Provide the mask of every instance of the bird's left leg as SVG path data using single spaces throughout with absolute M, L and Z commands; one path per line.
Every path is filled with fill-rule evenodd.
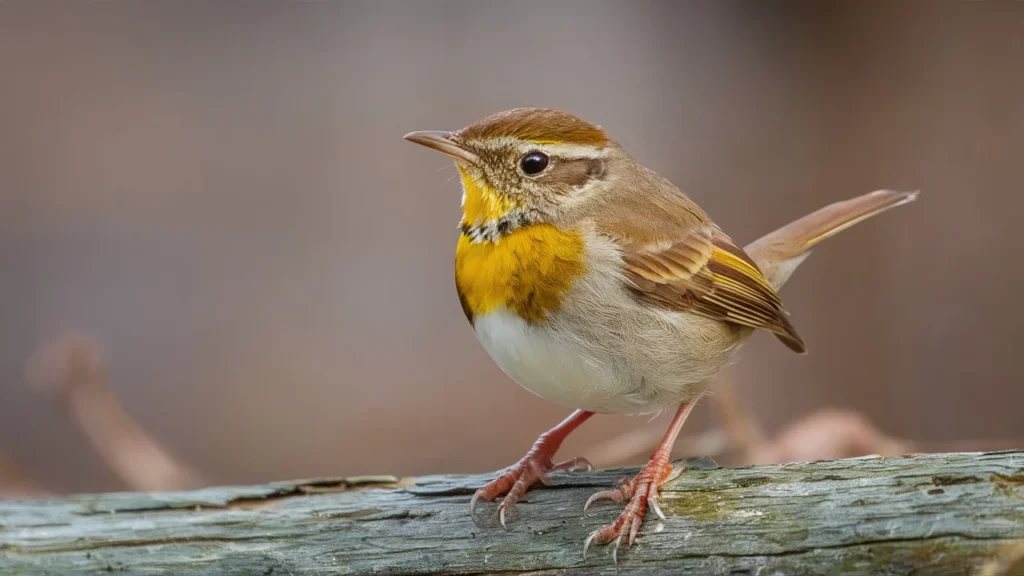
M 625 509 L 615 522 L 590 534 L 584 545 L 584 556 L 591 543 L 606 544 L 614 541 L 613 559 L 617 556 L 617 551 L 624 538 L 628 537 L 627 545 L 632 545 L 649 506 L 660 519 L 665 519 L 659 504 L 658 487 L 670 475 L 672 468 L 669 460 L 672 447 L 696 401 L 691 401 L 680 405 L 668 429 L 647 463 L 634 478 L 616 488 L 595 493 L 586 502 L 584 511 L 597 501 L 610 500 L 619 503 L 628 501 Z
M 475 492 L 470 502 L 470 515 L 474 514 L 476 506 L 479 501 L 489 502 L 504 494 L 504 498 L 498 508 L 500 523 L 505 526 L 506 511 L 511 510 L 532 485 L 537 482 L 548 483 L 548 473 L 557 470 L 591 470 L 591 465 L 586 459 L 577 457 L 557 464 L 553 459 L 561 444 L 568 435 L 595 413 L 587 411 L 577 410 L 558 425 L 541 435 L 523 458 L 503 471 L 499 476 Z

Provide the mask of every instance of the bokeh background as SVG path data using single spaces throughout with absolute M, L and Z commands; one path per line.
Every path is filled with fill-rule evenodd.
M 828 203 L 880 188 L 922 189 L 920 201 L 848 230 L 816 251 L 781 294 L 811 351 L 798 357 L 764 334 L 754 338 L 726 377 L 769 435 L 809 412 L 830 406 L 854 409 L 894 436 L 935 444 L 1023 438 L 1024 248 L 1024 1 L 834 2 L 385 2 L 59 2 L 30 0 L 0 2 L 0 455 L 39 486 L 56 493 L 125 488 L 87 440 L 67 403 L 30 385 L 25 359 L 67 330 L 88 334 L 104 348 L 109 387 L 141 429 L 214 484 L 342 474 L 414 474 L 495 470 L 515 460 L 566 411 L 533 396 L 506 378 L 479 347 L 459 308 L 451 274 L 460 193 L 449 161 L 401 139 L 411 129 L 455 129 L 501 109 L 523 106 L 560 107 L 601 125 L 634 155 L 684 189 L 741 243 Z M 590 421 L 564 445 L 563 454 L 583 453 L 633 428 L 660 430 L 666 420 L 605 416 Z M 692 433 L 718 425 L 712 402 L 703 404 L 687 427 Z

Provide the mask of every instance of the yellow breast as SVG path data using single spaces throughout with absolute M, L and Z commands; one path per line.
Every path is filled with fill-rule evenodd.
M 559 309 L 563 296 L 571 287 L 574 279 L 585 272 L 584 255 L 584 240 L 578 232 L 560 230 L 550 224 L 535 224 L 512 231 L 494 242 L 474 242 L 464 235 L 459 239 L 456 251 L 455 267 L 456 283 L 462 305 L 468 319 L 472 322 L 474 318 L 502 307 L 509 309 L 530 323 L 542 322 L 551 313 Z

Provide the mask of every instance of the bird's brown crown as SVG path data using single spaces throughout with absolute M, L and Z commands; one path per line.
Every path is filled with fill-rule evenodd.
M 571 114 L 557 110 L 542 108 L 518 108 L 497 113 L 487 117 L 459 131 L 459 135 L 468 139 L 490 139 L 508 137 L 539 143 L 603 146 L 609 141 L 601 127 L 589 123 Z

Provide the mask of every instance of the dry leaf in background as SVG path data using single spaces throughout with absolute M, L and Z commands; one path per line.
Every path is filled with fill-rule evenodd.
M 67 335 L 43 347 L 28 361 L 27 376 L 32 384 L 57 396 L 93 448 L 112 470 L 133 490 L 175 490 L 199 487 L 203 484 L 199 474 L 173 457 L 137 423 L 126 413 L 121 403 L 109 385 L 107 368 L 100 346 L 90 337 L 75 335 Z
M 821 410 L 799 420 L 785 429 L 775 438 L 758 446 L 749 455 L 744 464 L 763 464 L 818 460 L 830 460 L 875 454 L 883 456 L 894 456 L 914 452 L 913 445 L 909 442 L 893 438 L 878 429 L 863 415 L 854 411 L 830 408 Z

